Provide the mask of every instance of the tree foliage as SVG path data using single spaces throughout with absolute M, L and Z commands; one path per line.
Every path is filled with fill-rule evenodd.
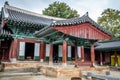
M 120 11 L 115 9 L 111 9 L 110 8 L 106 9 L 102 12 L 101 17 L 98 18 L 98 25 L 99 23 L 102 27 L 103 26 L 108 30 L 112 32 L 114 36 L 113 35 L 113 39 L 120 38 Z
M 50 4 L 48 8 L 44 8 L 46 9 L 42 11 L 44 15 L 53 16 L 54 17 L 67 18 L 72 18 L 80 16 L 79 15 L 77 11 L 70 8 L 67 4 L 63 2 L 58 2 L 57 1 L 53 2 L 52 4 Z

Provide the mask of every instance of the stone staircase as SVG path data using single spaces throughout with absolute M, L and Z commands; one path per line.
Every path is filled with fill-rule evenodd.
M 7 77 L 20 76 L 37 76 L 42 75 L 42 73 L 40 69 L 40 68 L 29 67 L 27 68 L 7 68 L 9 69 L 3 68 L 5 69 L 0 72 L 0 77 Z

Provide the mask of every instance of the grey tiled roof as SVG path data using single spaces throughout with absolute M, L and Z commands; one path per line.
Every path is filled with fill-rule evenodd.
M 56 18 L 48 16 L 42 15 L 32 12 L 18 8 L 8 5 L 5 4 L 2 11 L 4 12 L 4 14 L 3 18 L 7 19 L 8 20 L 12 20 L 16 21 L 20 22 L 18 21 L 22 22 L 31 23 L 41 25 L 41 24 L 44 25 L 50 25 L 51 24 L 53 20 L 60 20 L 63 18 Z
M 93 25 L 100 30 L 110 35 L 112 35 L 112 33 L 106 30 L 101 26 L 100 26 L 88 16 L 88 13 L 87 13 L 81 17 L 74 18 L 68 19 L 57 18 L 48 16 L 42 15 L 28 11 L 18 8 L 11 6 L 7 4 L 5 4 L 2 10 L 3 15 L 2 18 L 9 20 L 11 20 L 19 22 L 23 22 L 33 24 L 42 25 L 51 27 L 52 26 L 57 26 L 72 25 L 79 24 L 87 22 L 91 23 Z
M 94 48 L 97 50 L 105 50 L 110 49 L 108 50 L 112 49 L 110 50 L 115 49 L 120 49 L 120 40 L 116 40 L 114 41 L 110 41 L 106 42 L 98 43 L 98 46 Z

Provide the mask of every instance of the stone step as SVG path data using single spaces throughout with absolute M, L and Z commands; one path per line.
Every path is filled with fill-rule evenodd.
M 12 73 L 4 72 L 0 72 L 0 77 L 8 77 L 21 76 L 38 76 L 43 74 L 41 72 L 35 73 L 29 72 L 31 73 Z
M 17 73 L 26 72 L 40 72 L 40 68 L 11 68 L 13 69 L 9 68 L 11 69 L 4 69 L 4 73 L 5 72 Z
M 71 65 L 75 65 L 75 61 L 68 61 L 67 64 Z

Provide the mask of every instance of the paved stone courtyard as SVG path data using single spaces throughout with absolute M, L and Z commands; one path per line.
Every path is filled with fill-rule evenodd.
M 45 76 L 44 75 L 41 75 L 37 76 L 24 76 L 20 77 L 22 76 L 18 76 L 14 77 L 16 76 L 12 77 L 0 77 L 0 80 L 71 80 L 71 77 L 60 77 L 58 78 Z M 111 75 L 108 76 L 110 76 L 120 78 L 120 72 L 118 71 L 110 71 Z M 81 80 L 85 80 L 87 79 L 83 79 Z
M 16 77 L 4 77 L 0 78 L 0 80 L 71 80 L 71 78 L 69 77 L 60 77 L 62 78 L 49 77 L 47 75 L 47 77 L 43 75 L 39 75 L 41 76 L 24 76 L 20 77 L 22 76 Z
M 35 62 L 37 63 L 32 62 L 28 63 L 26 62 L 22 62 L 24 63 L 19 62 L 18 64 L 12 63 L 9 64 L 9 63 L 6 64 L 6 68 L 5 70 L 7 71 L 3 72 L 3 73 L 12 74 L 12 76 L 3 77 L 1 73 L 0 72 L 1 77 L 0 75 L 0 80 L 71 80 L 71 77 L 73 77 L 76 75 L 72 76 L 69 76 L 71 75 L 65 76 L 63 78 L 63 75 L 61 75 L 61 77 L 52 77 L 42 74 L 34 73 L 35 72 L 30 70 L 30 73 L 29 71 L 29 67 L 37 67 L 35 66 L 40 67 L 40 65 L 43 65 L 47 67 L 45 70 L 47 69 L 48 71 L 47 70 L 46 74 L 51 73 L 48 75 L 52 74 L 55 74 L 57 70 L 55 69 L 60 69 L 60 72 L 65 75 L 66 75 L 66 71 L 65 73 L 66 70 L 71 72 L 67 73 L 67 74 L 72 73 L 77 74 L 77 72 L 79 69 L 84 71 L 84 70 L 84 69 L 88 69 L 88 70 L 91 69 L 91 68 L 88 67 L 74 68 L 74 65 L 68 65 L 65 67 L 60 66 L 60 64 L 55 64 L 51 66 L 48 65 L 48 63 L 41 63 Z M 110 71 L 110 75 L 107 76 L 117 77 L 115 78 L 120 78 L 120 71 Z M 94 69 L 93 67 L 92 70 L 94 70 L 93 71 L 90 71 L 92 72 L 95 71 L 94 72 L 97 72 L 102 75 L 105 75 L 105 71 L 103 69 L 103 73 L 100 68 L 102 68 L 102 66 L 98 66 L 100 67 Z M 14 74 L 16 73 L 13 71 L 18 71 L 18 74 L 20 70 L 20 72 L 24 72 L 22 73 L 26 75 L 22 75 L 24 76 L 19 75 L 15 76 Z M 24 69 L 19 69 L 22 67 L 24 67 Z M 26 71 L 26 69 L 26 67 L 28 67 L 27 70 L 28 71 Z M 33 74 L 37 74 L 38 75 L 33 75 Z M 12 71 L 9 69 L 13 69 Z M 83 79 L 81 80 L 85 80 L 87 79 Z M 54 69 L 50 68 L 53 67 Z M 48 70 L 53 69 L 50 71 Z M 70 71 L 71 69 L 72 71 L 72 72 Z M 28 73 L 29 74 L 25 73 L 28 72 Z M 86 72 L 88 71 L 85 70 Z M 64 69 L 62 70 L 61 70 L 61 69 Z M 58 74 L 60 75 L 60 73 Z M 20 68 L 17 68 L 18 67 Z M 32 69 L 33 71 L 33 68 Z M 25 70 L 26 72 L 25 71 L 24 73 Z

